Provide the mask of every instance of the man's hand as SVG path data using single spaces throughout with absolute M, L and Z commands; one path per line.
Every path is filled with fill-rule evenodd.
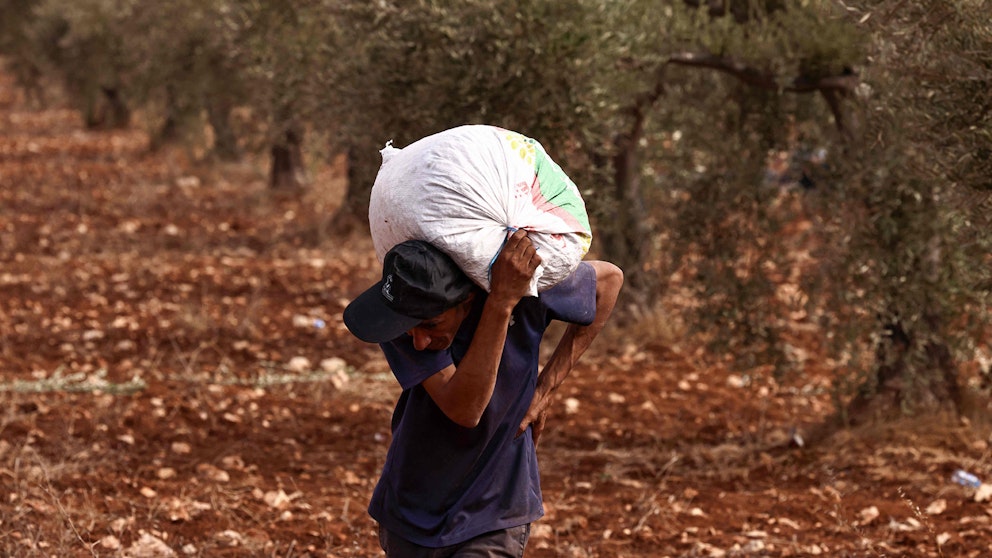
M 528 293 L 532 279 L 537 268 L 543 261 L 524 230 L 518 229 L 509 236 L 491 270 L 490 293 L 490 298 L 502 305 L 506 305 L 512 308 Z
M 531 430 L 532 439 L 536 448 L 540 437 L 544 429 L 547 417 L 549 400 L 535 396 L 527 413 L 521 423 L 516 436 L 519 436 L 525 432 L 527 427 L 530 426 Z

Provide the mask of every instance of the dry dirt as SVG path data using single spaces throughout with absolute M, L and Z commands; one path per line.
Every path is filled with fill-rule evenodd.
M 151 153 L 143 130 L 85 132 L 71 109 L 32 106 L 5 76 L 0 93 L 0 556 L 378 556 L 374 525 L 364 511 L 389 441 L 389 417 L 397 390 L 377 349 L 351 338 L 339 320 L 344 303 L 378 275 L 369 240 L 330 238 L 322 228 L 342 193 L 340 167 L 315 165 L 310 191 L 278 194 L 266 189 L 263 166 L 255 162 L 226 165 L 202 163 L 181 147 Z M 803 433 L 831 413 L 830 373 L 810 357 L 804 374 L 778 382 L 767 373 L 707 367 L 696 349 L 659 325 L 607 330 L 563 387 L 540 449 L 547 516 L 534 526 L 528 557 L 699 556 L 992 556 L 992 502 L 948 479 L 960 467 L 992 480 L 988 428 L 954 421 L 920 420 L 840 432 L 814 445 L 797 446 L 793 432 Z

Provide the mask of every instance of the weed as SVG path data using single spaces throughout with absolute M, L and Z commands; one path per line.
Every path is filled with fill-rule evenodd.
M 144 390 L 147 386 L 142 378 L 135 376 L 123 383 L 111 382 L 106 379 L 107 369 L 100 369 L 89 375 L 82 372 L 65 375 L 63 373 L 64 367 L 59 367 L 48 377 L 30 381 L 20 379 L 9 382 L 0 382 L 0 392 L 31 393 L 68 392 L 72 393 L 87 392 L 98 392 L 119 395 L 125 395 L 134 393 Z

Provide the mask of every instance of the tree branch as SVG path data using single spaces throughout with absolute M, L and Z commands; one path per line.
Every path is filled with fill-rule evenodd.
M 729 74 L 750 86 L 770 90 L 804 93 L 819 92 L 824 96 L 834 116 L 837 127 L 843 133 L 847 134 L 846 121 L 840 106 L 841 98 L 852 93 L 859 84 L 859 77 L 854 72 L 846 72 L 840 75 L 822 77 L 813 79 L 805 76 L 798 76 L 787 82 L 783 82 L 774 74 L 754 68 L 734 59 L 705 53 L 682 52 L 671 55 L 667 62 L 672 64 L 713 69 Z
M 679 65 L 710 68 L 730 74 L 748 85 L 765 89 L 805 93 L 827 90 L 833 90 L 845 93 L 853 92 L 859 83 L 859 79 L 856 74 L 852 73 L 813 79 L 803 76 L 799 76 L 786 83 L 781 82 L 774 74 L 756 69 L 731 58 L 723 57 L 710 54 L 684 52 L 671 55 L 668 59 L 668 63 Z

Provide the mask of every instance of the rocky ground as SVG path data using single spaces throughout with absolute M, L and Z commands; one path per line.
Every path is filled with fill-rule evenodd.
M 323 230 L 344 188 L 340 164 L 314 165 L 312 189 L 280 194 L 267 189 L 262 164 L 207 164 L 183 147 L 151 152 L 143 130 L 86 132 L 72 109 L 31 105 L 5 75 L 0 80 L 0 554 L 7 556 L 378 556 L 375 526 L 364 511 L 389 441 L 389 418 L 397 390 L 377 349 L 353 339 L 340 322 L 343 305 L 379 273 L 367 238 L 332 238 Z M 984 421 L 918 420 L 838 432 L 813 445 L 796 443 L 831 412 L 830 369 L 809 356 L 803 374 L 778 381 L 765 371 L 715 368 L 660 315 L 624 328 L 607 330 L 563 387 L 540 448 L 547 516 L 534 526 L 528 557 L 700 556 L 992 556 L 992 488 L 967 488 L 948 480 L 959 467 L 992 480 L 989 425 Z

